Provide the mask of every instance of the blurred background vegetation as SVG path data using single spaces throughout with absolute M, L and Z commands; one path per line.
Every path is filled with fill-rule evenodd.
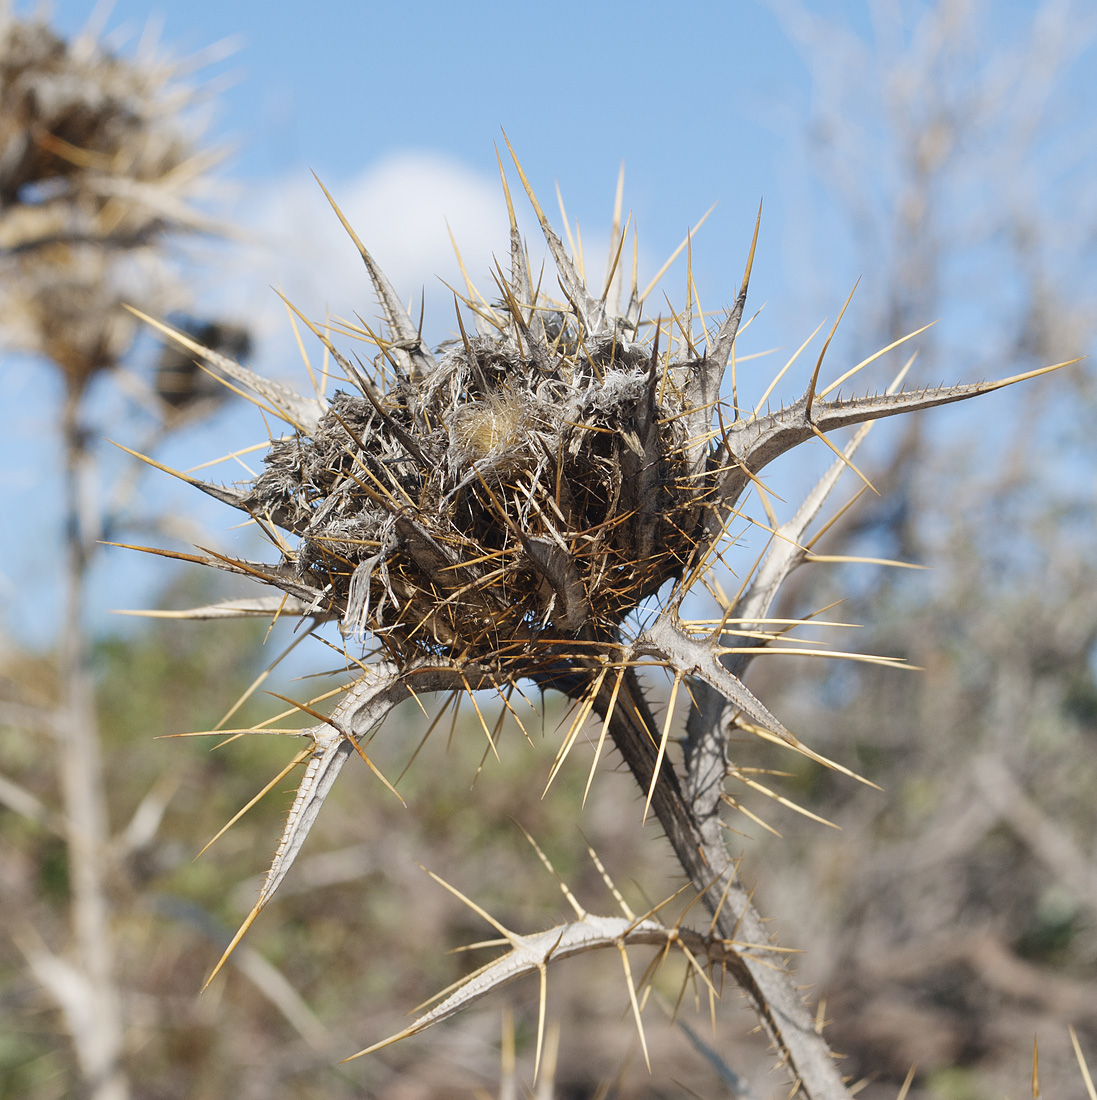
M 289 776 L 196 861 L 201 846 L 284 767 L 291 754 L 276 738 L 155 740 L 216 725 L 293 636 L 280 625 L 159 621 L 132 630 L 87 626 L 88 565 L 110 540 L 167 544 L 187 518 L 152 514 L 128 473 L 101 478 L 104 434 L 137 441 L 149 453 L 211 415 L 216 401 L 188 365 L 139 340 L 123 300 L 158 315 L 186 313 L 203 270 L 197 243 L 217 235 L 214 159 L 188 112 L 202 95 L 160 56 L 116 57 L 90 39 L 68 44 L 36 21 L 6 16 L 0 49 L 0 306 L 7 370 L 57 373 L 57 454 L 66 473 L 65 530 L 33 532 L 66 545 L 62 574 L 41 577 L 44 607 L 65 590 L 51 649 L 30 649 L 9 630 L 0 653 L 0 1096 L 5 1098 L 464 1097 L 507 1094 L 500 1054 L 503 1009 L 514 1011 L 520 1079 L 530 1082 L 537 993 L 532 983 L 386 1053 L 342 1066 L 336 1060 L 398 1028 L 408 1010 L 489 956 L 446 951 L 490 936 L 483 923 L 415 866 L 423 863 L 517 930 L 547 927 L 561 910 L 558 887 L 533 856 L 514 819 L 542 843 L 559 873 L 594 912 L 614 905 L 584 849 L 588 840 L 637 910 L 680 885 L 654 829 L 639 830 L 639 797 L 610 758 L 580 814 L 586 761 L 569 766 L 542 798 L 564 711 L 552 698 L 521 711 L 533 745 L 508 720 L 496 762 L 471 707 L 444 717 L 399 785 L 407 810 L 361 768 L 338 785 L 293 873 L 209 991 L 196 993 L 254 898 L 293 789 Z M 757 663 L 750 685 L 793 731 L 883 788 L 878 793 L 781 753 L 744 745 L 741 764 L 790 771 L 782 791 L 842 828 L 835 832 L 757 800 L 747 804 L 784 835 L 779 838 L 741 818 L 743 871 L 787 944 L 804 950 L 797 967 L 864 1097 L 895 1096 L 912 1063 L 918 1067 L 909 1096 L 964 1100 L 1023 1094 L 1037 1034 L 1044 1093 L 1081 1094 L 1066 1028 L 1072 1024 L 1092 1062 L 1097 1051 L 1097 557 L 1093 368 L 1083 364 L 972 407 L 913 422 L 878 443 L 866 467 L 881 495 L 864 494 L 829 534 L 827 552 L 904 559 L 934 572 L 816 565 L 796 576 L 781 613 L 801 615 L 838 601 L 862 651 L 906 657 L 921 673 L 780 659 Z M 850 240 L 867 281 L 845 344 L 863 353 L 940 316 L 944 323 L 920 338 L 916 377 L 925 382 L 1008 374 L 1090 351 L 1097 319 L 1093 105 L 1076 101 L 1071 73 L 1093 55 L 1093 20 L 1066 3 L 1039 3 L 1007 43 L 991 6 L 936 0 L 904 18 L 888 3 L 869 4 L 871 32 L 859 35 L 793 2 L 773 5 L 815 81 L 810 116 L 799 121 L 804 210 Z M 687 993 L 680 1027 L 665 1021 L 681 976 L 667 972 L 647 1013 L 653 1074 L 643 1068 L 617 960 L 586 956 L 549 976 L 549 1017 L 560 1026 L 557 1097 L 770 1096 L 767 1053 L 731 990 L 711 1023 Z M 439 707 L 427 701 L 428 717 L 407 705 L 370 749 L 387 776 L 400 775 Z M 227 723 L 244 727 L 282 708 L 265 690 L 315 698 L 330 680 L 294 680 L 277 670 Z M 189 573 L 165 570 L 160 607 L 194 606 L 227 594 Z M 189 322 L 237 355 L 247 351 L 243 319 L 202 316 Z M 319 649 L 292 674 L 338 664 Z M 839 296 L 818 260 L 828 310 Z

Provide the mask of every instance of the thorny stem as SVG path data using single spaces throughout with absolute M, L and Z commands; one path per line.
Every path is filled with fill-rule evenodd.
M 719 829 L 718 796 L 723 787 L 724 765 L 718 720 L 722 698 L 704 684 L 692 685 L 698 704 L 687 744 L 687 787 L 685 791 L 671 763 L 665 759 L 650 803 L 681 864 L 696 889 L 705 892 L 705 905 L 717 918 L 716 928 L 725 939 L 761 944 L 771 937 L 742 885 L 734 879 L 734 866 Z M 779 953 L 768 958 L 730 955 L 727 965 L 740 988 L 744 991 L 768 1034 L 810 1100 L 848 1100 L 849 1095 L 826 1041 L 819 1033 Z M 609 724 L 611 736 L 643 791 L 650 790 L 661 735 L 633 669 L 628 669 Z M 612 686 L 604 684 L 594 705 L 603 718 L 611 702 Z M 728 895 L 719 906 L 725 887 Z
M 66 573 L 66 604 L 59 657 L 63 704 L 58 729 L 59 770 L 64 798 L 73 927 L 80 976 L 85 984 L 80 1012 L 67 1006 L 66 1021 L 72 1035 L 89 1100 L 126 1100 L 130 1090 L 120 1063 L 124 1032 L 114 972 L 114 955 L 107 885 L 108 822 L 89 643 L 83 620 L 89 560 L 89 475 L 92 458 L 81 416 L 81 395 L 74 386 L 66 396 L 62 424 L 64 454 Z

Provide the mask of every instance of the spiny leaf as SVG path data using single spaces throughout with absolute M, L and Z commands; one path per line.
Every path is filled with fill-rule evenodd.
M 386 320 L 397 341 L 391 348 L 392 356 L 413 378 L 425 376 L 436 366 L 434 358 L 423 345 L 420 334 L 388 280 L 360 239 L 318 176 L 312 173 L 339 220 L 359 251 L 385 314 Z
M 1061 368 L 1080 360 L 1073 359 L 995 381 L 930 388 L 830 402 L 816 399 L 809 413 L 806 397 L 772 414 L 734 422 L 727 430 L 724 443 L 729 453 L 741 461 L 745 468 L 755 474 L 775 459 L 815 434 L 903 413 L 914 412 L 970 399 Z M 748 478 L 742 471 L 730 468 L 720 478 L 719 493 L 725 502 L 737 499 Z
M 170 619 L 203 620 L 241 618 L 265 618 L 275 615 L 300 616 L 307 613 L 308 606 L 304 601 L 285 595 L 227 600 L 194 608 L 178 610 L 152 609 L 117 609 L 114 614 Z
M 663 612 L 657 616 L 655 623 L 637 639 L 633 649 L 636 656 L 655 656 L 666 662 L 681 676 L 694 676 L 709 684 L 722 694 L 731 704 L 791 745 L 799 744 L 793 736 L 741 681 L 720 664 L 712 642 L 699 640 L 686 633 L 673 613 Z
M 553 229 L 542 209 L 508 138 L 504 131 L 504 139 L 527 195 L 537 217 L 568 298 L 578 309 L 584 330 L 595 336 L 605 333 L 609 327 L 605 311 L 601 302 L 590 294 L 567 254 L 559 237 Z
M 419 1033 L 459 1012 L 474 1002 L 515 979 L 540 972 L 551 963 L 593 950 L 612 948 L 622 951 L 629 945 L 665 946 L 669 941 L 673 944 L 680 940 L 694 952 L 718 962 L 731 950 L 722 940 L 710 938 L 686 929 L 670 929 L 653 919 L 632 920 L 622 917 L 604 917 L 588 914 L 583 919 L 529 935 L 510 934 L 513 946 L 507 953 L 480 968 L 463 981 L 456 990 L 401 1031 L 352 1055 L 350 1060 L 369 1054 Z M 635 1005 L 635 990 L 630 986 L 632 999 Z
M 306 398 L 277 383 L 263 377 L 215 351 L 206 348 L 182 332 L 153 318 L 131 306 L 127 306 L 130 312 L 146 323 L 246 387 L 266 401 L 277 416 L 299 430 L 308 434 L 314 431 L 327 406 L 326 401 L 319 398 Z

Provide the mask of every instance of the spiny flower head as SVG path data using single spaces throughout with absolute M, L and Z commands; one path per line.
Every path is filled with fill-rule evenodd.
M 715 330 L 696 338 L 692 281 L 684 312 L 644 322 L 633 253 L 631 294 L 624 309 L 617 303 L 626 230 L 615 217 L 609 275 L 597 294 L 582 279 L 517 166 L 557 268 L 560 296 L 551 296 L 534 282 L 507 188 L 511 227 L 510 271 L 492 273 L 499 294 L 491 302 L 470 284 L 457 307 L 460 337 L 432 353 L 370 253 L 336 210 L 361 253 L 384 310 L 387 332 L 342 321 L 335 329 L 377 349 L 370 362 L 344 355 L 326 332 L 307 322 L 345 372 L 348 388 L 328 397 L 301 398 L 212 354 L 205 358 L 250 385 L 295 431 L 271 443 L 262 474 L 242 490 L 204 487 L 252 516 L 281 552 L 276 565 L 249 564 L 244 570 L 294 596 L 296 611 L 339 621 L 345 637 L 373 638 L 396 663 L 438 655 L 468 663 L 504 682 L 555 675 L 574 656 L 617 644 L 627 616 L 668 581 L 677 582 L 667 605 L 674 608 L 718 554 L 740 497 L 762 466 L 805 439 L 842 425 L 968 397 L 987 385 L 831 402 L 815 392 L 822 355 L 804 399 L 780 412 L 746 417 L 720 406 L 721 387 L 743 313 L 751 262 L 735 304 Z M 461 306 L 474 320 L 467 332 Z
M 6 3 L 0 7 L 0 272 L 4 275 L 0 319 L 9 343 L 46 357 L 63 371 L 71 391 L 78 394 L 97 372 L 117 366 L 132 342 L 136 324 L 122 304 L 137 301 L 149 310 L 176 308 L 186 297 L 162 254 L 167 239 L 194 232 L 220 232 L 222 228 L 191 204 L 211 194 L 210 170 L 221 156 L 199 145 L 201 122 L 193 110 L 202 93 L 178 80 L 185 66 L 155 53 L 147 44 L 133 59 L 109 52 L 87 32 L 71 41 L 58 37 L 40 17 L 18 18 Z
M 290 764 L 307 764 L 261 896 L 232 944 L 236 943 L 286 875 L 346 758 L 364 752 L 363 740 L 403 698 L 432 691 L 510 690 L 522 680 L 564 692 L 578 707 L 551 774 L 556 773 L 592 710 L 604 719 L 592 773 L 608 732 L 640 783 L 695 887 L 719 920 L 727 897 L 735 925 L 750 911 L 749 897 L 732 895 L 729 862 L 715 825 L 727 778 L 778 798 L 729 758 L 731 731 L 744 729 L 822 760 L 790 734 L 738 678 L 751 657 L 783 638 L 789 626 L 767 618 L 781 583 L 811 552 L 807 532 L 867 430 L 864 426 L 840 451 L 826 436 L 831 430 L 971 397 L 1021 379 L 905 392 L 900 376 L 886 392 L 851 400 L 832 394 L 900 340 L 818 388 L 829 336 L 800 399 L 774 412 L 765 409 L 772 385 L 752 414 L 741 410 L 734 390 L 735 344 L 745 307 L 754 243 L 734 306 L 713 327 L 705 323 L 690 276 L 684 310 L 645 321 L 633 239 L 631 288 L 624 308 L 618 302 L 627 229 L 615 215 L 607 277 L 598 287 L 584 281 L 514 160 L 556 268 L 558 295 L 534 280 L 503 175 L 510 220 L 509 270 L 494 270 L 495 295 L 479 294 L 469 279 L 456 307 L 459 336 L 433 353 L 370 253 L 332 203 L 363 259 L 385 315 L 380 332 L 364 323 L 307 324 L 345 374 L 345 389 L 304 398 L 156 323 L 183 346 L 254 393 L 256 404 L 286 421 L 291 431 L 270 443 L 263 473 L 239 488 L 185 480 L 249 515 L 277 550 L 275 561 L 257 562 L 217 555 L 172 555 L 258 579 L 282 594 L 193 610 L 192 617 L 287 614 L 341 625 L 353 681 L 327 716 L 299 703 L 320 724 L 287 732 L 311 742 Z M 786 524 L 773 519 L 771 548 L 743 576 L 733 598 L 713 578 L 750 487 L 769 505 L 757 475 L 772 459 L 815 437 L 832 447 L 838 459 Z M 772 974 L 746 958 L 736 975 L 796 1071 L 807 1073 L 810 1023 L 789 1028 L 770 1012 L 771 995 Z M 674 680 L 664 723 L 656 725 L 635 673 L 644 664 L 663 668 Z M 690 697 L 682 777 L 665 757 L 676 701 Z M 719 605 L 717 618 L 690 622 L 679 616 L 684 596 L 702 582 Z M 368 361 L 344 354 L 335 341 L 347 336 L 375 349 Z M 350 646 L 368 637 L 376 645 L 363 659 Z M 722 402 L 724 375 L 731 367 L 733 401 Z M 651 612 L 644 624 L 633 613 L 645 600 Z

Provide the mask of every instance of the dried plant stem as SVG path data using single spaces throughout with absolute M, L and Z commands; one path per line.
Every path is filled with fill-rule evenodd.
M 81 394 L 70 393 L 66 399 L 62 422 L 65 469 L 66 603 L 63 634 L 59 655 L 62 707 L 58 728 L 59 772 L 61 781 L 68 852 L 72 923 L 78 979 L 68 997 L 55 988 L 50 989 L 61 1002 L 90 1100 L 125 1100 L 130 1091 L 121 1063 L 124 1030 L 117 986 L 107 881 L 108 822 L 89 640 L 84 625 L 90 542 L 83 517 L 90 514 L 88 497 L 92 459 L 81 417 Z
M 669 762 L 664 760 L 650 803 L 680 863 L 715 918 L 717 932 L 728 941 L 767 943 L 771 937 L 735 872 L 735 863 L 728 854 L 721 832 L 718 796 L 723 789 L 724 761 L 718 722 L 705 724 L 710 735 L 694 746 L 690 774 L 702 781 L 692 783 L 688 796 Z M 776 952 L 770 957 L 728 955 L 727 967 L 751 1003 L 770 1038 L 811 1100 L 847 1100 L 849 1095 L 825 1039 L 819 1034 L 781 955 Z M 608 731 L 644 793 L 651 789 L 661 732 L 640 689 L 636 674 L 628 669 L 616 705 L 611 704 L 612 684 L 604 684 L 594 705 L 602 716 L 612 706 Z M 700 758 L 708 760 L 704 768 L 695 767 Z M 712 691 L 714 704 L 724 701 Z

